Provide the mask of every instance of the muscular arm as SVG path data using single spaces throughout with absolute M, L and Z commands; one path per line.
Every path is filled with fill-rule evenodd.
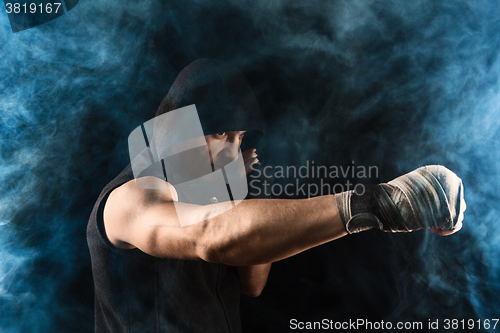
M 287 258 L 305 250 L 346 235 L 346 231 L 340 219 L 334 197 L 330 195 L 307 199 L 292 200 L 288 199 L 262 199 L 245 200 L 232 209 L 214 217 L 203 219 L 208 210 L 216 210 L 221 208 L 220 204 L 204 206 L 188 205 L 189 212 L 201 217 L 202 221 L 185 227 L 180 226 L 172 199 L 172 195 L 169 190 L 148 190 L 138 187 L 133 180 L 112 191 L 104 209 L 104 220 L 107 236 L 115 246 L 125 248 L 137 248 L 153 256 L 184 259 L 200 260 L 238 266 L 264 264 Z

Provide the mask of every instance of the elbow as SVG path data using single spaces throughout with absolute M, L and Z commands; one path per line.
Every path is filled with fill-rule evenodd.
M 210 244 L 199 247 L 198 256 L 201 260 L 211 263 L 217 263 L 232 266 L 245 266 L 257 264 L 251 254 L 246 253 L 237 245 L 232 246 L 226 245 L 219 245 Z
M 228 240 L 219 233 L 215 232 L 208 227 L 204 225 L 202 234 L 201 234 L 197 243 L 197 254 L 200 259 L 207 262 L 213 263 L 230 264 L 228 261 L 228 253 L 230 253 L 231 244 Z
M 232 265 L 237 266 L 245 264 L 244 260 L 236 254 L 237 250 L 238 249 L 232 250 L 230 244 L 224 243 L 213 242 L 207 241 L 209 242 L 202 242 L 202 245 L 199 246 L 198 255 L 200 259 L 210 263 L 216 263 L 228 265 Z
M 202 237 L 198 240 L 197 245 L 197 256 L 202 260 L 207 262 L 214 263 L 218 262 L 218 256 L 219 258 L 218 252 L 214 244 L 206 240 L 205 241 L 205 237 Z
M 245 251 L 246 247 L 241 234 L 221 228 L 216 223 L 204 221 L 202 226 L 203 230 L 199 237 L 197 249 L 198 255 L 199 258 L 207 262 L 238 266 L 249 265 L 252 254 L 251 251 Z
M 198 247 L 198 257 L 202 260 L 211 263 L 222 263 L 222 259 L 221 261 L 222 256 L 219 249 L 212 244 L 206 244 L 205 242 L 201 242 L 201 243 Z

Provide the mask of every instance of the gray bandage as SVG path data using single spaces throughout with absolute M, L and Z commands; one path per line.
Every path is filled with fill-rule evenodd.
M 359 195 L 351 191 L 345 192 L 335 195 L 340 216 L 348 233 L 355 233 L 374 228 L 378 228 L 384 231 L 395 232 L 410 232 L 414 230 L 434 228 L 442 228 L 450 230 L 454 230 L 463 219 L 463 214 L 466 208 L 462 181 L 454 173 L 443 166 L 434 165 L 422 167 L 386 183 L 368 187 L 365 194 Z

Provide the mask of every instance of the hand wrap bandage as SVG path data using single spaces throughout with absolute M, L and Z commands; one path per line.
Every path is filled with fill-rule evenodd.
M 410 232 L 414 230 L 434 228 L 441 228 L 453 230 L 461 223 L 466 206 L 464 199 L 462 180 L 451 171 L 443 166 L 434 165 L 422 167 L 395 179 L 388 183 L 366 186 L 364 194 L 359 195 L 351 191 L 343 192 L 335 195 L 337 206 L 343 223 L 348 233 L 357 233 L 368 229 L 375 228 L 390 232 Z

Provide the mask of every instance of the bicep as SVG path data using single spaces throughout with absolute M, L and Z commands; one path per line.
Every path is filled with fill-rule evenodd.
M 127 249 L 137 248 L 146 253 L 157 257 L 186 259 L 198 259 L 196 228 L 182 227 L 180 226 L 173 200 L 176 194 L 167 186 L 160 190 L 149 190 L 138 187 L 133 180 L 112 191 L 107 201 L 104 210 L 104 221 L 106 234 L 112 244 L 118 248 Z

